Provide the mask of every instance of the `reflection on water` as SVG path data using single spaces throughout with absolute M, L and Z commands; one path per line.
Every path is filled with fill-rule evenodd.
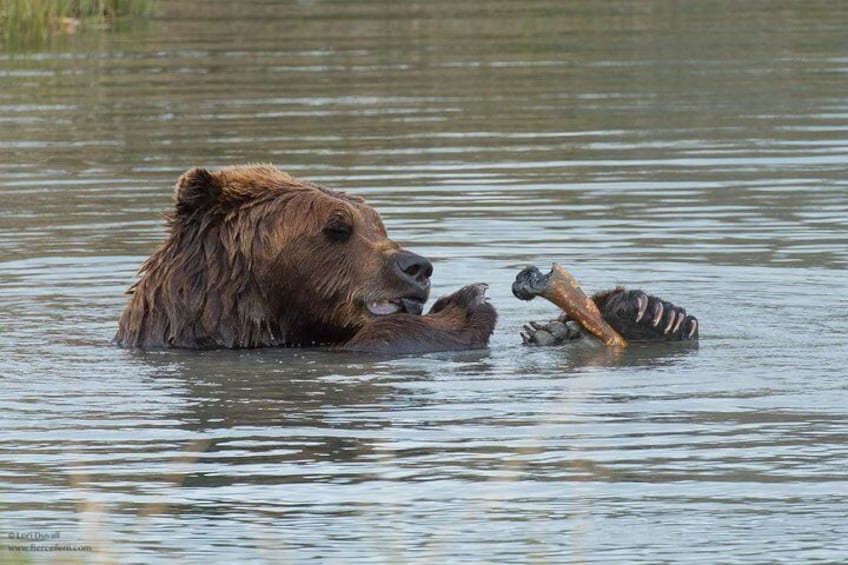
M 36 48 L 9 46 L 0 55 L 0 377 L 0 531 L 61 530 L 63 542 L 92 544 L 103 559 L 200 562 L 215 559 L 386 561 L 714 562 L 717 547 L 729 561 L 840 561 L 848 551 L 845 417 L 848 302 L 845 297 L 848 125 L 844 36 L 848 15 L 838 2 L 587 2 L 393 3 L 300 2 L 292 5 L 251 0 L 243 2 L 161 2 L 159 19 L 110 32 L 92 31 Z M 161 218 L 177 176 L 189 167 L 268 161 L 308 179 L 363 195 L 382 213 L 393 238 L 434 260 L 436 295 L 473 281 L 487 281 L 501 319 L 489 351 L 387 359 L 323 351 L 129 352 L 109 345 L 133 273 L 163 234 Z M 643 346 L 616 353 L 587 342 L 556 349 L 524 349 L 517 334 L 523 322 L 555 315 L 550 304 L 517 302 L 508 289 L 519 267 L 564 263 L 590 291 L 618 283 L 642 287 L 685 306 L 703 322 L 700 347 Z

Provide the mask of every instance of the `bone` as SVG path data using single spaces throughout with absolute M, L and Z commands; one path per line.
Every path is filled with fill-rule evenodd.
M 614 346 L 623 348 L 627 346 L 626 340 L 608 324 L 603 319 L 595 303 L 581 288 L 572 275 L 559 265 L 554 263 L 549 274 L 543 275 L 534 267 L 526 269 L 519 274 L 513 284 L 513 293 L 522 300 L 529 300 L 539 295 L 560 308 L 569 316 L 608 346 Z

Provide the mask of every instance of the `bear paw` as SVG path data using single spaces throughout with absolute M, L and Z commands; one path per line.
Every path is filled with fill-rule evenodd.
M 434 314 L 448 309 L 455 308 L 468 312 L 481 309 L 485 309 L 491 306 L 488 299 L 485 295 L 488 285 L 485 283 L 475 283 L 463 287 L 451 294 L 440 297 L 430 309 L 429 314 Z
M 561 345 L 559 344 L 579 338 L 581 334 L 580 330 L 572 327 L 561 319 L 557 319 L 546 322 L 540 322 L 532 321 L 524 325 L 523 329 L 520 333 L 523 344 L 527 345 L 550 346 Z
M 419 354 L 435 352 L 478 349 L 486 347 L 497 320 L 496 310 L 485 296 L 487 284 L 477 283 L 465 287 L 436 301 L 429 313 L 423 316 L 404 313 L 389 314 L 372 319 L 343 347 L 347 350 L 383 354 Z
M 632 341 L 684 341 L 697 340 L 699 333 L 699 324 L 697 318 L 688 314 L 685 309 L 639 290 L 627 290 L 620 288 L 598 294 L 593 297 L 605 320 L 626 339 Z

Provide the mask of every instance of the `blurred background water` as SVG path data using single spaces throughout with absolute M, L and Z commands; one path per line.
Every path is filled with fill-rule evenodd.
M 49 554 L 48 560 L 157 563 L 222 561 L 439 562 L 842 562 L 848 553 L 848 418 L 846 266 L 848 262 L 848 10 L 839 0 L 673 2 L 669 0 L 418 2 L 160 0 L 155 17 L 26 44 L 4 44 L 0 63 L 0 533 L 57 530 L 63 543 L 90 544 L 94 552 Z M 131 352 L 109 344 L 136 269 L 164 235 L 162 217 L 179 173 L 193 166 L 221 167 L 245 162 L 270 162 L 298 176 L 364 196 L 381 212 L 392 238 L 434 261 L 434 296 L 474 281 L 486 281 L 501 317 L 489 351 L 388 359 L 309 351 Z M 587 342 L 554 349 L 525 349 L 517 333 L 524 322 L 556 315 L 550 303 L 516 301 L 508 288 L 518 268 L 563 263 L 589 291 L 625 283 L 678 302 L 701 319 L 700 347 L 642 346 L 615 353 Z M 4 546 L 0 560 L 19 559 Z

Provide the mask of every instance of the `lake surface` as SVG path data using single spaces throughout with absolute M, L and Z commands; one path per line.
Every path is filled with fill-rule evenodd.
M 848 559 L 848 37 L 848 11 L 842 1 L 672 1 L 314 2 L 160 1 L 157 17 L 27 45 L 5 45 L 0 58 L 0 529 L 0 562 L 208 563 L 212 562 L 545 563 L 838 563 Z M 304 350 L 133 353 L 109 344 L 136 269 L 164 235 L 162 219 L 179 173 L 194 166 L 219 167 L 267 161 L 303 178 L 365 196 L 382 214 L 392 238 L 434 261 L 434 297 L 474 281 L 486 281 L 501 317 L 489 350 L 391 359 Z M 527 320 L 555 317 L 553 305 L 513 299 L 509 286 L 520 267 L 561 262 L 591 291 L 618 284 L 639 287 L 683 305 L 702 321 L 699 347 L 637 346 L 618 353 L 585 341 L 562 348 L 523 348 L 518 332 Z M 75 549 L 19 556 L 7 546 L 46 532 Z

